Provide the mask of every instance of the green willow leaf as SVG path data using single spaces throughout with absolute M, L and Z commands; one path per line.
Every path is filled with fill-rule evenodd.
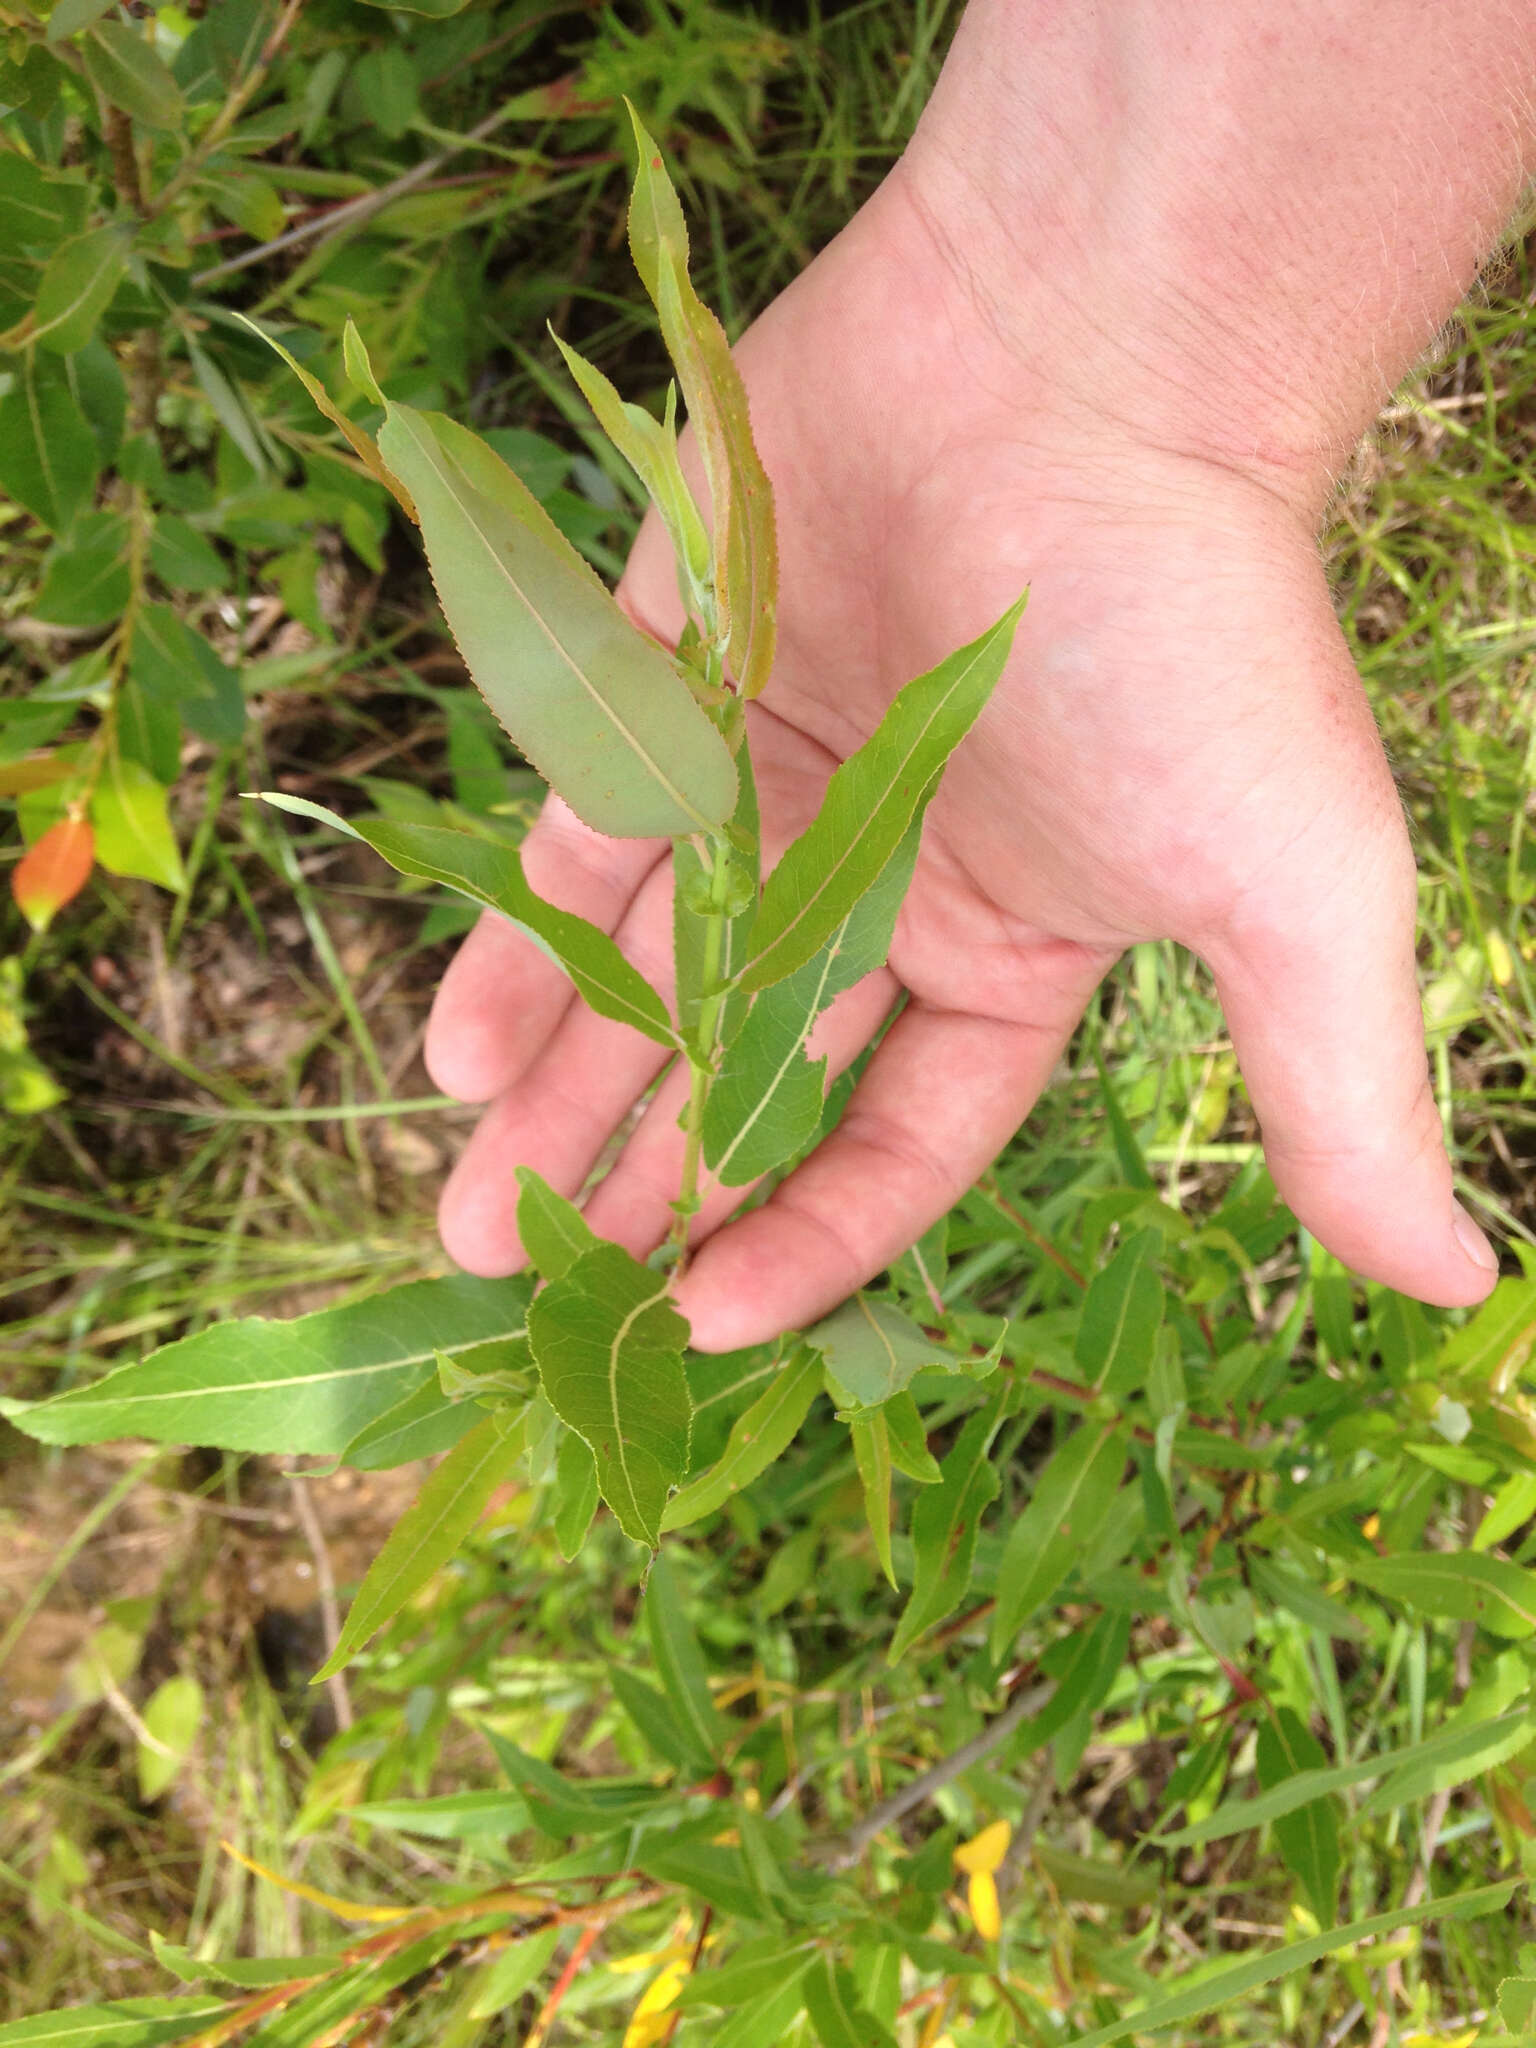
M 821 2048 L 895 2048 L 895 2039 L 859 1999 L 854 1978 L 824 1951 L 807 1971 L 802 1982 L 805 2008 Z
M 233 314 L 284 361 L 324 416 L 337 426 L 364 465 L 394 496 L 414 523 L 418 516 L 411 494 L 385 461 L 374 438 L 345 414 L 322 382 L 309 371 L 273 335 L 237 311 Z M 349 373 L 355 383 L 361 370 L 372 376 L 365 349 L 354 325 L 348 320 L 344 344 Z M 376 402 L 385 403 L 380 393 Z
M 655 1664 L 675 1720 L 701 1770 L 712 1770 L 724 1747 L 726 1729 L 711 1696 L 702 1649 L 684 1607 L 681 1588 L 667 1553 L 662 1551 L 652 1564 L 644 1599 L 644 1618 Z
M 388 1830 L 439 1840 L 469 1840 L 484 1836 L 504 1838 L 527 1829 L 530 1817 L 527 1801 L 517 1792 L 491 1790 L 459 1792 L 424 1798 L 365 1802 L 347 1808 L 349 1818 Z
M 822 1377 L 821 1359 L 814 1350 L 802 1346 L 764 1391 L 734 1422 L 724 1450 L 716 1464 L 683 1487 L 668 1503 L 662 1519 L 663 1532 L 688 1526 L 716 1509 L 759 1476 L 787 1449 L 801 1426 L 819 1390 Z
M 87 33 L 80 52 L 87 78 L 105 100 L 145 126 L 157 130 L 175 130 L 182 122 L 185 104 L 174 75 L 140 32 L 115 17 L 96 21 Z
M 0 489 L 55 534 L 64 531 L 92 496 L 101 461 L 97 439 L 79 409 L 64 366 L 53 357 L 28 352 L 15 360 L 13 386 L 0 401 Z
M 0 1398 L 0 1411 L 29 1436 L 51 1444 L 86 1444 L 127 1436 L 237 1450 L 339 1455 L 363 1429 L 436 1374 L 437 1352 L 456 1355 L 524 1332 L 531 1284 L 524 1276 L 498 1281 L 456 1277 L 408 1283 L 347 1306 L 319 1311 L 285 1323 L 255 1317 L 221 1324 L 169 1345 L 86 1386 L 37 1404 Z
M 806 1050 L 814 1025 L 836 996 L 885 963 L 901 903 L 911 880 L 921 835 L 921 809 L 869 891 L 856 903 L 811 960 L 784 981 L 757 994 L 735 1039 L 730 1040 L 706 1103 L 703 1133 L 705 1162 L 723 1186 L 745 1186 L 784 1162 L 813 1139 L 824 1109 L 826 1059 L 811 1062 Z
M 584 822 L 616 836 L 671 836 L 721 826 L 736 805 L 736 772 L 729 748 L 663 650 L 633 625 L 511 468 L 478 437 L 444 417 L 389 403 L 379 441 L 381 453 L 415 498 L 427 555 L 442 608 L 475 681 L 514 741 Z
M 1522 1748 L 1531 1738 L 1536 1722 L 1528 1709 L 1520 1708 L 1479 1724 L 1452 1723 L 1419 1743 L 1347 1765 L 1300 1772 L 1256 1797 L 1226 1801 L 1204 1819 L 1154 1837 L 1159 1846 L 1172 1849 L 1222 1839 L 1273 1820 L 1312 1801 L 1372 1779 L 1386 1780 L 1361 1811 L 1382 1812 L 1430 1790 L 1467 1781 Z M 1406 1784 L 1411 1788 L 1388 1801 L 1383 1795 Z
M 625 401 L 604 373 L 551 331 L 551 335 L 604 433 L 634 470 L 667 530 L 679 568 L 683 600 L 689 604 L 692 591 L 708 585 L 710 578 L 710 541 L 699 509 L 681 471 L 670 401 L 666 420 L 660 421 L 639 405 Z
M 998 1569 L 996 1604 L 990 1634 L 990 1652 L 995 1661 L 1005 1656 L 1020 1628 L 1064 1583 L 1092 1532 L 1098 1528 L 1120 1484 L 1125 1462 L 1125 1443 L 1115 1426 L 1085 1420 L 1053 1455 L 1038 1480 L 1027 1506 L 1010 1530 Z
M 149 700 L 172 711 L 199 735 L 221 745 L 235 744 L 242 735 L 247 708 L 237 672 L 225 665 L 207 639 L 188 625 L 170 605 L 146 604 L 135 615 L 130 646 L 130 674 Z
M 900 690 L 871 738 L 835 771 L 817 818 L 787 851 L 766 882 L 741 986 L 754 991 L 782 980 L 811 959 L 893 858 L 913 818 L 921 812 L 944 765 L 975 722 L 1002 673 L 1026 599 L 1020 598 L 991 629 Z
M 523 1454 L 526 1434 L 524 1418 L 493 1414 L 485 1417 L 437 1466 L 389 1536 L 355 1596 L 333 1652 L 313 1681 L 317 1683 L 343 1669 L 355 1651 L 399 1611 L 454 1554 L 483 1514 L 498 1486 L 511 1477 Z
M 735 2009 L 720 2028 L 709 2036 L 710 2048 L 777 2048 L 804 2007 L 804 1970 L 797 1970 L 790 1980 Z
M 174 1780 L 191 1749 L 205 1712 L 205 1698 L 202 1687 L 191 1674 L 179 1673 L 164 1681 L 144 1705 L 141 1716 L 143 1733 L 138 1744 L 136 1758 L 140 1797 L 147 1802 L 158 1798 Z
M 340 1463 L 357 1470 L 385 1470 L 448 1451 L 479 1422 L 484 1412 L 471 1400 L 450 1400 L 435 1376 L 408 1392 L 349 1441 L 340 1454 Z
M 107 12 L 114 0 L 58 0 L 48 17 L 44 40 L 50 45 L 63 40 L 89 26 Z
M 889 1426 L 883 1409 L 877 1408 L 849 1418 L 850 1435 L 864 1499 L 866 1516 L 880 1569 L 893 1589 L 898 1585 L 892 1553 L 891 1514 L 893 1467 Z
M 1150 1374 L 1158 1332 L 1164 1317 L 1165 1294 L 1161 1278 L 1146 1262 L 1159 1241 L 1155 1230 L 1138 1231 L 1092 1279 L 1083 1306 L 1075 1350 L 1076 1359 L 1087 1383 L 1120 1399 L 1141 1388 Z
M 551 1961 L 563 1930 L 557 1925 L 516 1940 L 488 1965 L 474 1990 L 468 2015 L 473 2019 L 499 2018 L 514 2006 L 525 1991 L 541 1977 Z
M 179 894 L 186 887 L 186 874 L 168 814 L 168 792 L 143 765 L 110 747 L 89 811 L 95 834 L 95 858 L 111 874 L 146 880 Z
M 662 997 L 627 960 L 614 940 L 595 926 L 542 900 L 527 884 L 518 852 L 503 842 L 452 828 L 377 817 L 350 820 L 350 829 L 400 872 L 438 882 L 505 916 L 570 976 L 584 1002 L 599 1014 L 627 1024 L 672 1051 L 678 1048 L 677 1035 Z
M 756 697 L 769 679 L 775 653 L 778 561 L 772 492 L 752 437 L 745 391 L 720 323 L 698 298 L 688 276 L 688 235 L 682 211 L 659 150 L 630 106 L 638 158 L 628 220 L 630 245 L 637 270 L 655 306 L 701 452 L 711 500 L 717 620 L 727 639 L 727 661 L 744 698 Z
M 860 1292 L 807 1333 L 807 1341 L 820 1351 L 825 1362 L 830 1391 L 842 1410 L 876 1409 L 905 1388 L 920 1370 L 932 1366 L 947 1367 L 953 1362 L 907 1315 L 886 1301 Z
M 553 1526 L 562 1557 L 569 1562 L 578 1555 L 599 1503 L 599 1489 L 595 1463 L 587 1445 L 574 1431 L 566 1430 L 562 1436 L 556 1456 L 556 1468 L 553 1483 L 555 1500 Z
M 30 338 L 64 356 L 80 349 L 89 341 L 123 277 L 133 236 L 130 224 L 114 223 L 89 231 L 62 244 L 50 258 L 39 284 Z
M 1130 1619 L 1124 1611 L 1106 1611 L 1085 1629 L 1078 1630 L 1060 1646 L 1065 1655 L 1054 1693 L 1028 1725 L 1017 1753 L 1032 1754 L 1049 1743 L 1075 1722 L 1081 1726 L 1106 1698 L 1125 1663 L 1130 1634 Z
M 941 1469 L 927 1446 L 927 1431 L 912 1395 L 904 1390 L 882 1403 L 879 1411 L 886 1423 L 892 1461 L 897 1470 L 924 1486 L 941 1480 Z
M 616 1664 L 610 1667 L 609 1675 L 617 1702 L 646 1746 L 665 1763 L 682 1772 L 697 1776 L 701 1768 L 696 1750 L 678 1724 L 671 1705 L 661 1692 L 637 1675 Z M 571 1435 L 568 1440 L 579 1444 L 580 1440 Z M 712 1770 L 713 1765 L 705 1764 L 703 1770 Z
M 615 1244 L 598 1243 L 536 1297 L 529 1311 L 529 1333 L 546 1395 L 558 1415 L 586 1441 L 595 1459 L 600 1490 L 627 1536 L 656 1549 L 668 1493 L 684 1477 L 688 1460 L 691 1408 L 682 1358 L 689 1327 L 672 1303 L 663 1278 L 639 1264 Z
M 518 1235 L 529 1261 L 545 1281 L 560 1280 L 579 1256 L 600 1242 L 574 1205 L 556 1193 L 538 1173 L 527 1166 L 514 1168 L 520 1191 L 517 1207 Z
M 1403 1928 L 1440 1920 L 1465 1920 L 1500 1911 L 1515 1892 L 1515 1883 L 1505 1882 L 1383 1913 L 1201 1976 L 1200 1982 L 1088 2033 L 1071 2037 L 1062 2048 L 1105 2048 L 1136 2035 L 1151 2034 L 1218 2009 L 1342 1949 L 1386 1936 Z
M 1517 1641 L 1536 1633 L 1536 1574 L 1506 1560 L 1474 1551 L 1408 1553 L 1381 1559 L 1348 1558 L 1343 1566 L 1352 1577 L 1430 1616 L 1477 1622 L 1494 1635 Z
M 68 2008 L 0 2024 L 0 2048 L 157 2048 L 213 2026 L 235 2009 L 228 2003 L 201 1993 L 179 1998 L 146 1998 Z
M 916 1639 L 960 1604 L 969 1585 L 980 1518 L 999 1490 L 999 1477 L 988 1456 L 998 1428 L 1009 1389 L 1003 1388 L 982 1408 L 970 1416 L 941 1467 L 941 1481 L 923 1492 L 914 1508 L 912 1530 L 915 1584 L 888 1651 L 888 1662 L 895 1664 Z
M 1335 1917 L 1341 1861 L 1341 1837 L 1338 1805 L 1327 1798 L 1309 1802 L 1274 1821 L 1275 1836 L 1284 1864 L 1300 1884 L 1320 1924 L 1329 1926 Z M 1293 1709 L 1280 1705 L 1259 1728 L 1256 1749 L 1256 1772 L 1261 1789 L 1268 1790 L 1303 1771 L 1327 1768 L 1324 1750 Z

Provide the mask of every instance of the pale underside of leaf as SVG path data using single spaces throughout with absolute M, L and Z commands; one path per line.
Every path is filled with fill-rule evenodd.
M 736 773 L 729 749 L 663 651 L 633 625 L 507 465 L 454 422 L 390 403 L 379 447 L 415 496 L 426 551 L 443 611 L 478 686 L 518 746 L 587 825 L 616 836 L 671 836 L 721 825 L 736 804 Z
M 741 986 L 756 991 L 786 977 L 810 958 L 884 868 L 915 815 L 926 802 L 948 758 L 969 730 L 1002 672 L 1024 602 L 1021 598 L 988 632 L 900 690 L 872 737 L 840 766 L 831 779 L 820 813 L 791 846 L 767 881 Z

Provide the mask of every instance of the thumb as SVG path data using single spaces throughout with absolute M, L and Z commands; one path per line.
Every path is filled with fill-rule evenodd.
M 1496 1255 L 1453 1196 L 1451 1171 L 1428 1070 L 1415 965 L 1416 876 L 1403 822 L 1383 759 L 1373 804 L 1330 804 L 1287 850 L 1285 887 L 1254 897 L 1229 920 L 1219 942 L 1206 946 L 1277 1187 L 1302 1224 L 1342 1261 L 1365 1276 L 1442 1307 L 1468 1305 L 1484 1299 L 1497 1277 Z

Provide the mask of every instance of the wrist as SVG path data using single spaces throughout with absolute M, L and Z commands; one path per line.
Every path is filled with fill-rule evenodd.
M 1282 16 L 1258 0 L 1209 9 L 1191 0 L 1121 0 L 1107 9 L 1054 10 L 1040 0 L 973 0 L 915 140 L 889 183 L 954 270 L 961 289 L 1007 351 L 1048 378 L 1058 401 L 1153 443 L 1232 466 L 1303 502 L 1318 501 L 1383 400 L 1465 295 L 1536 165 L 1536 127 L 1526 86 L 1536 71 L 1536 16 L 1508 0 L 1470 0 L 1451 26 L 1420 0 L 1380 0 L 1367 22 L 1325 0 L 1301 0 Z

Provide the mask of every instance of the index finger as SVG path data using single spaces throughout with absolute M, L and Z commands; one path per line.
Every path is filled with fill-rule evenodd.
M 487 911 L 450 964 L 431 1011 L 423 1057 L 433 1081 L 443 1092 L 467 1101 L 484 1101 L 505 1091 L 524 1074 L 551 1038 L 574 998 L 572 984 L 559 966 L 504 918 Z M 550 795 L 522 846 L 523 868 L 529 884 L 541 897 L 612 934 L 648 876 L 666 855 L 669 841 L 608 838 L 585 825 L 558 796 Z

